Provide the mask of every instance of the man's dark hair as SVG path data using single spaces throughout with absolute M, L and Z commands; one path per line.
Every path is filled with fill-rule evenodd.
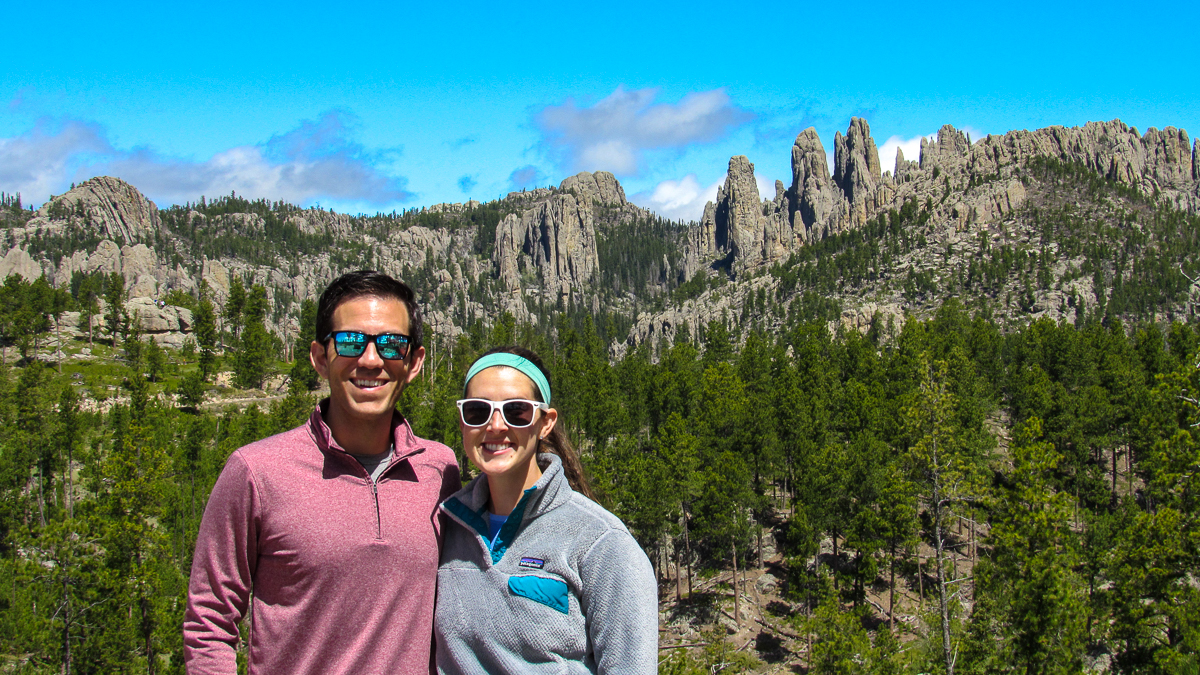
M 316 318 L 316 338 L 324 343 L 332 330 L 332 316 L 337 307 L 347 301 L 361 297 L 393 298 L 403 302 L 407 310 L 409 323 L 410 342 L 409 355 L 422 345 L 422 323 L 420 311 L 414 292 L 408 285 L 384 273 L 372 270 L 361 270 L 344 274 L 330 283 L 319 299 Z

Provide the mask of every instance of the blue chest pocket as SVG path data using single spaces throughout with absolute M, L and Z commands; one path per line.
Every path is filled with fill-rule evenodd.
M 569 614 L 568 585 L 560 580 L 530 575 L 524 576 L 510 576 L 508 582 L 509 588 L 513 594 L 529 599 L 547 606 L 564 614 Z

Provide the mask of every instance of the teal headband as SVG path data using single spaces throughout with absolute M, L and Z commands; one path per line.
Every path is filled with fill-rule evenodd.
M 497 366 L 504 366 L 516 369 L 531 379 L 537 388 L 547 405 L 551 403 L 551 394 L 548 381 L 540 369 L 532 362 L 516 354 L 505 352 L 497 352 L 480 357 L 471 367 L 464 380 L 464 392 L 471 379 L 484 369 Z

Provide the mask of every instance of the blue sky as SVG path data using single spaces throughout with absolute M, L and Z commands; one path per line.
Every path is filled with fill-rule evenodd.
M 1200 78 L 1195 78 L 1197 3 L 1170 2 L 1069 4 L 1046 2 L 967 4 L 953 3 L 545 3 L 364 4 L 342 7 L 327 3 L 58 3 L 51 12 L 30 2 L 6 9 L 0 61 L 0 188 L 36 204 L 91 175 L 120 175 L 162 206 L 235 191 L 240 194 L 369 213 L 453 201 L 493 199 L 515 189 L 556 184 L 579 169 L 615 172 L 632 200 L 670 217 L 694 218 L 724 176 L 730 155 L 746 154 L 755 165 L 761 184 L 790 183 L 790 145 L 800 131 L 814 125 L 831 155 L 833 135 L 855 115 L 867 119 L 889 170 L 898 143 L 909 148 L 947 122 L 977 135 L 1118 118 L 1138 128 L 1176 126 L 1200 134 Z

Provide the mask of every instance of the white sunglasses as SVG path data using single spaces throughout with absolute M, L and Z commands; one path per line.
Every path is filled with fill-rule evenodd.
M 501 401 L 493 401 L 485 399 L 464 399 L 456 401 L 463 425 L 470 427 L 481 427 L 487 425 L 492 418 L 495 411 L 499 410 L 507 426 L 511 428 L 523 428 L 531 426 L 534 421 L 534 411 L 538 409 L 548 410 L 549 406 L 543 402 L 521 399 L 512 399 Z

